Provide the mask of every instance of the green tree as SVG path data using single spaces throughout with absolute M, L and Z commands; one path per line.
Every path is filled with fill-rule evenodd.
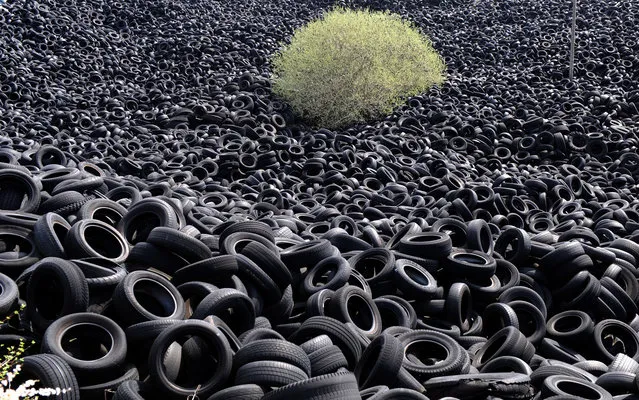
M 336 7 L 322 17 L 296 30 L 290 41 L 272 58 L 273 80 L 273 92 L 287 101 L 295 112 L 312 124 L 328 128 L 337 128 L 387 115 L 407 98 L 424 92 L 434 85 L 443 83 L 446 66 L 428 38 L 411 23 L 394 14 L 387 12 L 372 12 L 368 10 L 350 10 Z

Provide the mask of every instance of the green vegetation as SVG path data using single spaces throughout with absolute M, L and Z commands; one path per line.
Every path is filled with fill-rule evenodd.
M 337 128 L 358 122 L 362 122 L 388 114 L 408 97 L 422 93 L 434 85 L 444 82 L 445 64 L 433 47 L 429 39 L 414 26 L 397 15 L 386 12 L 356 11 L 336 7 L 322 17 L 296 30 L 289 44 L 273 57 L 273 92 L 289 103 L 295 112 L 312 124 L 320 127 Z

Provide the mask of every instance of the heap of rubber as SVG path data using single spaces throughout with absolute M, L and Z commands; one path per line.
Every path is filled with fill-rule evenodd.
M 56 399 L 272 399 L 351 400 L 426 399 L 632 399 L 639 395 L 639 249 L 639 145 L 639 65 L 636 32 L 639 3 L 592 1 L 579 7 L 575 80 L 568 81 L 567 3 L 560 1 L 455 1 L 349 2 L 349 6 L 391 10 L 413 21 L 429 35 L 449 66 L 447 84 L 411 99 L 384 120 L 339 131 L 312 129 L 296 119 L 284 103 L 271 96 L 268 59 L 294 30 L 333 5 L 328 1 L 115 1 L 10 1 L 0 8 L 0 316 L 19 315 L 0 325 L 0 344 L 30 343 L 19 379 L 37 378 L 39 386 L 65 389 Z

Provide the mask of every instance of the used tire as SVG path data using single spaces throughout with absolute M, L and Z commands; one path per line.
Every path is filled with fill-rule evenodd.
M 42 341 L 42 352 L 47 353 L 52 353 L 62 358 L 73 370 L 81 383 L 86 384 L 105 381 L 115 377 L 124 368 L 127 351 L 127 345 L 125 333 L 117 324 L 107 317 L 98 314 L 88 313 L 77 313 L 64 316 L 58 319 L 49 326 L 45 332 Z
M 185 312 L 184 300 L 175 286 L 168 280 L 153 272 L 141 271 L 135 271 L 128 274 L 115 288 L 113 296 L 113 304 L 118 314 L 118 319 L 128 326 L 145 321 L 163 319 L 183 319 Z
M 190 320 L 181 322 L 166 329 L 156 338 L 149 353 L 149 376 L 156 386 L 164 395 L 172 397 L 185 398 L 193 393 L 195 388 L 198 387 L 198 395 L 205 397 L 224 387 L 231 372 L 232 362 L 232 354 L 228 342 L 222 333 L 210 323 L 196 320 Z M 212 358 L 210 366 L 202 365 L 198 376 L 190 377 L 192 387 L 186 387 L 172 381 L 167 377 L 164 365 L 164 357 L 170 345 L 176 341 L 187 336 L 200 338 L 207 346 L 209 353 L 208 355 Z M 213 368 L 213 374 L 209 368 Z
M 68 261 L 53 257 L 48 257 L 35 264 L 28 282 L 26 298 L 27 304 L 27 313 L 35 330 L 43 331 L 62 316 L 86 311 L 89 304 L 89 289 L 85 278 L 80 268 Z

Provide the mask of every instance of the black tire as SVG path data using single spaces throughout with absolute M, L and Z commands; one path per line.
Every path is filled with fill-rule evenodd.
M 510 228 L 501 233 L 494 245 L 494 250 L 507 260 L 515 265 L 523 265 L 527 260 L 531 251 L 531 241 L 527 232 L 522 229 L 516 228 Z M 513 246 L 511 251 L 507 250 L 509 246 Z
M 487 222 L 481 219 L 476 219 L 468 222 L 466 246 L 468 249 L 477 250 L 489 255 L 492 255 L 494 247 L 494 242 L 490 228 Z
M 546 358 L 560 361 L 572 364 L 586 360 L 578 351 L 571 347 L 566 346 L 550 338 L 545 337 L 538 346 L 538 355 Z
M 431 227 L 431 232 L 444 232 L 450 237 L 452 246 L 457 247 L 462 247 L 466 244 L 467 232 L 467 228 L 465 223 L 460 220 L 453 218 L 447 218 L 441 218 L 434 222 Z
M 301 369 L 293 365 L 283 362 L 266 360 L 264 361 L 255 361 L 241 366 L 237 371 L 234 382 L 236 385 L 247 384 L 255 384 L 267 387 L 277 388 L 308 379 L 308 375 Z
M 329 336 L 323 334 L 315 337 L 299 345 L 305 352 L 307 355 L 312 353 L 315 351 L 325 347 L 334 345 Z
M 609 371 L 609 369 L 607 365 L 600 361 L 592 360 L 587 360 L 585 361 L 581 361 L 574 364 L 573 365 L 578 368 L 591 374 L 595 376 L 599 376 Z
M 585 381 L 593 383 L 598 379 L 594 376 L 570 364 L 555 360 L 548 360 L 543 363 L 530 374 L 532 384 L 537 388 L 541 388 L 545 379 L 551 376 L 560 375 L 574 377 Z
M 355 368 L 356 365 L 362 354 L 362 349 L 358 339 L 355 334 L 345 327 L 343 323 L 333 318 L 317 316 L 309 318 L 305 321 L 302 324 L 288 339 L 294 343 L 303 343 L 312 338 L 326 333 L 333 343 L 341 349 L 348 361 L 349 369 Z
M 593 383 L 587 382 L 578 378 L 560 375 L 547 377 L 544 381 L 541 390 L 541 395 L 545 398 L 557 395 L 572 395 L 583 398 L 602 400 L 612 400 L 612 395 L 602 388 Z
M 75 258 L 100 257 L 111 260 L 116 263 L 121 263 L 125 261 L 129 254 L 129 246 L 120 233 L 112 226 L 101 221 L 88 219 L 79 221 L 72 226 L 65 238 L 65 249 L 68 255 Z
M 63 359 L 56 355 L 52 354 L 37 354 L 24 357 L 22 364 L 22 373 L 26 376 L 39 380 L 35 388 L 41 387 L 46 388 L 57 388 L 66 389 L 66 391 L 56 396 L 56 400 L 80 400 L 80 389 L 75 374 L 69 365 Z
M 415 299 L 426 300 L 435 297 L 437 293 L 437 281 L 426 269 L 411 261 L 404 259 L 396 260 L 394 274 L 394 281 L 398 288 L 404 295 L 410 299 Z
M 636 303 L 624 289 L 615 281 L 612 278 L 604 276 L 600 281 L 603 288 L 607 289 L 614 298 L 621 304 L 625 311 L 626 315 L 624 320 L 627 322 L 632 320 L 637 314 L 638 309 Z
M 226 338 L 218 329 L 211 324 L 203 321 L 189 320 L 172 326 L 162 332 L 155 340 L 149 353 L 148 365 L 150 378 L 156 388 L 169 397 L 185 398 L 193 393 L 193 388 L 199 386 L 198 395 L 204 397 L 209 396 L 218 390 L 224 387 L 231 373 L 232 361 L 232 353 Z M 208 351 L 206 356 L 210 358 L 211 365 L 201 365 L 197 375 L 190 377 L 190 383 L 194 387 L 185 387 L 168 379 L 164 365 L 165 354 L 172 343 L 188 336 L 196 337 L 202 340 Z M 210 368 L 214 368 L 212 374 Z
M 403 334 L 398 337 L 404 348 L 404 352 L 403 367 L 421 382 L 423 382 L 433 377 L 457 374 L 466 373 L 469 366 L 469 359 L 468 354 L 455 340 L 444 334 L 438 332 L 426 330 L 414 330 L 414 331 Z
M 335 372 L 341 368 L 348 368 L 348 362 L 339 347 L 334 345 L 330 345 L 314 351 L 308 355 L 311 365 L 311 376 L 313 377 L 327 374 Z
M 177 255 L 165 249 L 146 242 L 139 242 L 130 249 L 129 256 L 126 261 L 127 267 L 130 271 L 144 269 L 153 268 L 170 275 L 174 275 L 179 270 L 189 265 L 188 261 Z
M 265 339 L 253 341 L 244 345 L 235 355 L 233 360 L 234 370 L 238 370 L 243 365 L 256 361 L 277 361 L 287 363 L 295 366 L 303 370 L 307 376 L 311 376 L 311 363 L 306 353 L 298 346 L 290 342 L 274 339 Z
M 15 169 L 9 169 L 5 168 L 0 170 L 0 190 L 3 194 L 0 203 L 0 210 L 5 211 L 17 211 L 27 213 L 31 213 L 38 209 L 41 200 L 40 191 L 36 182 L 28 173 Z
M 262 400 L 289 400 L 293 399 L 316 400 L 332 400 L 336 399 L 345 400 L 361 400 L 355 375 L 349 372 L 339 372 L 332 374 L 322 375 L 288 385 L 272 391 L 266 394 Z
M 149 234 L 146 241 L 152 244 L 170 251 L 176 254 L 190 263 L 192 263 L 210 258 L 212 254 L 210 249 L 200 241 L 186 234 L 175 229 L 160 226 L 153 229 Z
M 74 214 L 87 202 L 94 199 L 94 196 L 87 196 L 75 191 L 66 191 L 53 196 L 41 203 L 38 209 L 38 213 L 42 214 L 50 212 L 56 213 L 64 217 Z
M 187 317 L 190 316 L 200 303 L 205 297 L 219 289 L 214 285 L 204 282 L 194 281 L 178 285 L 177 289 L 181 295 L 185 302 L 185 306 L 187 314 Z
M 103 400 L 109 393 L 113 393 L 124 381 L 137 380 L 140 378 L 137 368 L 133 365 L 129 365 L 121 376 L 101 383 L 79 387 L 82 400 Z
M 215 291 L 203 299 L 193 313 L 192 319 L 203 319 L 211 315 L 217 316 L 226 322 L 237 336 L 253 328 L 255 321 L 255 310 L 252 301 L 246 294 L 234 289 L 223 288 Z
M 628 325 L 620 321 L 608 319 L 601 321 L 595 325 L 592 344 L 588 348 L 592 357 L 603 362 L 608 364 L 612 362 L 616 354 L 622 352 L 635 360 L 639 360 L 639 337 L 635 331 Z M 612 337 L 615 341 L 609 343 Z
M 512 372 L 519 373 L 527 375 L 531 375 L 533 372 L 529 364 L 520 359 L 516 357 L 508 356 L 501 356 L 493 359 L 485 364 L 480 371 L 482 373 L 505 372 Z
M 386 248 L 392 250 L 396 249 L 399 245 L 401 241 L 404 237 L 409 237 L 409 236 L 421 233 L 422 231 L 421 227 L 417 223 L 411 222 L 398 229 L 396 233 L 386 242 Z
M 327 312 L 329 316 L 346 323 L 353 323 L 358 330 L 367 337 L 372 338 L 377 336 L 382 330 L 381 316 L 371 296 L 359 288 L 352 286 L 345 286 L 335 292 L 334 296 L 328 305 Z
M 378 385 L 366 389 L 360 390 L 360 395 L 362 399 L 363 400 L 368 400 L 372 399 L 377 395 L 386 392 L 390 390 L 387 386 L 382 385 Z
M 135 380 L 128 380 L 121 383 L 118 387 L 112 400 L 143 400 L 152 399 L 154 394 L 151 385 L 146 383 Z
M 175 320 L 163 319 L 161 320 L 153 320 L 141 322 L 130 326 L 126 328 L 125 332 L 129 346 L 129 351 L 131 354 L 142 353 L 146 354 L 149 353 L 143 349 L 148 350 L 157 336 L 165 330 L 172 326 L 178 324 L 183 320 Z
M 71 226 L 64 218 L 57 214 L 53 213 L 47 213 L 39 218 L 33 228 L 33 234 L 35 243 L 40 253 L 46 257 L 53 257 L 66 258 L 66 254 L 64 244 L 67 235 L 71 228 Z
M 62 316 L 86 311 L 89 304 L 89 290 L 84 276 L 80 268 L 68 261 L 58 258 L 48 257 L 35 264 L 27 285 L 26 299 L 27 303 L 27 313 L 34 329 L 38 331 L 43 331 Z
M 434 260 L 439 260 L 445 258 L 448 253 L 452 250 L 452 244 L 450 236 L 443 232 L 421 232 L 405 236 L 400 240 L 397 246 L 397 250 L 402 253 L 422 258 Z
M 119 320 L 126 326 L 145 321 L 164 319 L 183 319 L 185 314 L 185 307 L 184 300 L 175 286 L 168 280 L 153 272 L 141 271 L 135 271 L 128 274 L 115 288 L 113 296 L 113 303 Z
M 628 356 L 622 353 L 618 353 L 615 357 L 609 366 L 609 372 L 624 372 L 637 373 L 639 370 L 639 362 Z
M 269 276 L 271 276 L 275 283 L 279 286 L 280 290 L 284 291 L 288 285 L 292 284 L 292 275 L 284 263 L 280 259 L 276 249 L 268 247 L 258 242 L 250 242 L 239 252 L 252 261 Z
M 388 391 L 383 392 L 371 398 L 371 400 L 428 400 L 429 398 L 425 395 L 417 391 L 409 389 L 401 388 L 395 388 Z
M 410 314 L 403 305 L 389 298 L 376 298 L 374 301 L 380 313 L 382 328 L 385 329 L 394 326 L 401 326 L 409 328 L 413 327 Z
M 128 186 L 120 186 L 112 189 L 105 194 L 106 198 L 111 200 L 125 207 L 130 208 L 134 204 L 142 200 L 142 196 L 139 191 L 136 187 Z
M 293 290 L 291 285 L 287 286 L 278 302 L 272 305 L 265 306 L 262 313 L 264 317 L 269 319 L 269 320 L 273 325 L 285 322 L 290 317 L 295 305 L 293 297 Z
M 353 272 L 359 272 L 365 279 L 369 285 L 392 278 L 393 273 L 395 266 L 395 257 L 392 252 L 386 249 L 373 248 L 368 250 L 363 251 L 348 259 L 348 261 L 354 271 Z
M 490 337 L 503 328 L 509 326 L 519 329 L 519 321 L 516 313 L 508 304 L 497 302 L 489 305 L 485 308 L 482 316 L 484 327 L 483 334 L 488 337 Z
M 622 250 L 632 255 L 635 259 L 635 260 L 639 262 L 639 245 L 633 241 L 628 239 L 622 238 L 617 238 L 610 243 L 608 247 Z
M 306 302 L 306 317 L 317 316 L 326 316 L 328 311 L 328 307 L 330 303 L 335 296 L 335 292 L 330 289 L 322 289 L 309 297 Z
M 252 342 L 257 340 L 272 339 L 285 340 L 281 334 L 270 328 L 255 328 L 241 334 L 238 338 L 242 344 L 244 346 Z
M 225 254 L 236 255 L 241 253 L 241 252 L 248 244 L 257 242 L 268 248 L 273 252 L 277 252 L 277 246 L 268 239 L 258 234 L 246 232 L 235 232 L 225 237 L 224 241 L 220 241 L 220 253 Z
M 243 385 L 232 386 L 219 391 L 208 398 L 207 400 L 260 400 L 264 395 L 264 391 L 260 386 L 253 384 L 247 384 Z
M 217 256 L 191 264 L 179 269 L 174 273 L 172 281 L 175 285 L 178 285 L 192 281 L 200 281 L 210 283 L 220 287 L 223 282 L 227 281 L 233 276 L 238 274 L 239 269 L 237 256 L 227 255 Z
M 324 289 L 337 290 L 346 284 L 351 274 L 351 267 L 348 261 L 340 256 L 332 256 L 321 261 L 308 271 L 303 280 L 302 288 L 305 295 L 310 296 Z M 330 280 L 324 281 L 326 275 L 330 276 Z
M 636 374 L 631 372 L 613 371 L 602 374 L 597 379 L 595 384 L 608 392 L 613 396 L 624 395 L 630 393 L 636 393 L 636 385 L 635 387 Z
M 243 279 L 247 279 L 247 286 L 249 282 L 256 288 L 266 304 L 271 305 L 277 303 L 282 298 L 283 294 L 279 287 L 275 282 L 271 276 L 270 276 L 256 264 L 247 257 L 238 253 L 235 257 L 237 261 L 238 271 L 238 276 Z
M 257 221 L 240 221 L 226 227 L 223 231 L 219 233 L 219 240 L 222 244 L 228 236 L 234 233 L 239 232 L 243 232 L 256 234 L 261 236 L 267 239 L 274 244 L 274 238 L 272 230 L 268 225 L 263 222 Z
M 464 283 L 457 282 L 451 285 L 449 289 L 445 303 L 445 310 L 447 321 L 459 327 L 461 332 L 464 333 L 470 329 L 470 317 L 472 309 L 472 299 L 469 287 Z
M 504 291 L 499 297 L 499 302 L 508 304 L 507 303 L 518 300 L 522 300 L 530 303 L 536 307 L 541 311 L 545 319 L 547 316 L 547 309 L 546 304 L 543 298 L 536 292 L 534 290 L 524 286 L 515 286 L 511 288 Z
M 582 311 L 574 310 L 569 310 L 556 314 L 547 321 L 547 331 L 548 335 L 560 342 L 572 345 L 574 347 L 578 348 L 587 344 L 590 339 L 595 327 L 594 323 L 588 314 Z
M 520 358 L 525 362 L 529 362 L 535 353 L 535 348 L 520 331 L 513 327 L 505 327 L 493 335 L 488 340 L 477 353 L 473 361 L 473 365 L 480 369 L 487 362 L 497 357 L 508 355 Z
M 0 211 L 0 225 L 11 225 L 25 228 L 33 230 L 35 224 L 40 217 L 38 214 L 29 213 L 14 211 Z
M 519 324 L 519 329 L 533 345 L 537 346 L 542 341 L 546 335 L 546 321 L 541 311 L 536 307 L 530 303 L 525 301 L 518 300 L 507 303 L 517 315 L 517 317 Z
M 78 220 L 93 219 L 101 221 L 113 227 L 117 227 L 117 224 L 122 220 L 123 216 L 127 213 L 127 209 L 118 203 L 107 199 L 94 199 L 84 204 L 77 213 Z
M 90 313 L 78 313 L 60 317 L 48 327 L 44 334 L 42 341 L 42 352 L 47 353 L 52 353 L 62 358 L 73 370 L 81 383 L 85 385 L 107 380 L 114 378 L 124 368 L 127 351 L 127 343 L 124 331 L 112 320 L 102 315 Z M 75 356 L 79 352 L 79 357 Z
M 117 226 L 118 230 L 130 245 L 145 241 L 152 230 L 156 227 L 161 226 L 176 229 L 180 228 L 177 216 L 171 205 L 157 198 L 146 198 L 132 205 Z
M 455 249 L 447 257 L 445 261 L 445 273 L 450 277 L 454 279 L 465 278 L 472 280 L 479 280 L 488 279 L 495 274 L 496 267 L 496 263 L 493 257 L 478 251 L 471 250 Z
M 0 315 L 5 316 L 9 314 L 18 304 L 19 291 L 17 285 L 14 280 L 3 274 L 0 274 Z
M 395 337 L 387 334 L 381 334 L 374 339 L 365 350 L 354 371 L 358 381 L 360 389 L 364 389 L 378 385 L 385 385 L 390 388 L 395 387 L 398 379 L 399 372 L 402 366 L 404 355 L 404 347 L 401 341 Z
M 127 271 L 111 260 L 98 257 L 94 258 L 74 259 L 70 261 L 78 266 L 85 276 L 89 290 L 91 295 L 93 295 L 92 291 L 99 290 L 112 292 L 115 287 L 126 276 Z
M 37 262 L 40 258 L 32 233 L 31 229 L 16 226 L 0 225 L 0 243 L 4 243 L 0 252 L 0 272 L 12 278 L 17 278 L 23 271 Z M 12 250 L 19 247 L 19 251 Z

